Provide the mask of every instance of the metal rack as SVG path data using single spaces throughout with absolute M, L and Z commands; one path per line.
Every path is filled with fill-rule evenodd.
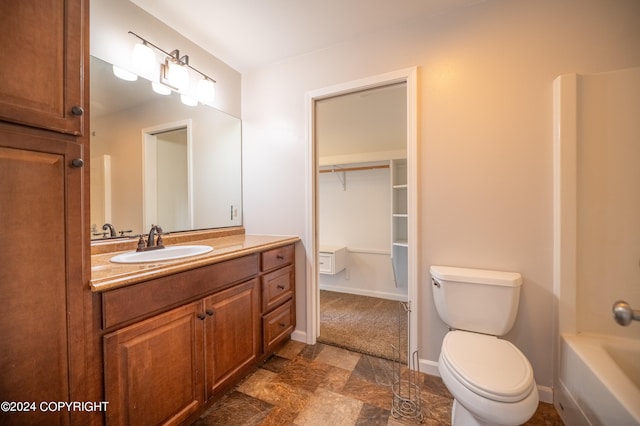
M 394 356 L 393 380 L 392 387 L 393 399 L 391 413 L 394 418 L 398 418 L 413 419 L 422 422 L 424 418 L 422 407 L 421 395 L 421 391 L 418 379 L 419 373 L 419 361 L 418 350 L 416 350 L 409 356 L 404 356 L 403 346 L 407 348 L 411 348 L 410 339 L 411 334 L 410 325 L 410 302 L 399 302 L 398 307 L 399 314 L 398 329 L 398 346 L 392 345 Z M 404 345 L 402 339 L 403 336 L 402 325 L 402 315 L 405 315 L 407 320 L 407 340 Z

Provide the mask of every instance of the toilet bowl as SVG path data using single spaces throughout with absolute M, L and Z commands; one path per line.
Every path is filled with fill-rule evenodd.
M 444 338 L 438 364 L 438 368 L 443 381 L 453 396 L 452 426 L 492 425 L 511 426 L 523 424 L 536 412 L 539 397 L 531 364 L 522 352 L 510 342 L 496 337 L 506 334 L 512 327 L 516 317 L 522 278 L 518 273 L 438 266 L 432 266 L 430 270 L 433 281 L 434 300 L 439 315 L 452 329 Z
M 439 371 L 443 381 L 455 399 L 452 420 L 452 425 L 519 425 L 526 422 L 536 411 L 538 404 L 538 394 L 533 375 L 533 371 L 527 358 L 511 343 L 492 336 L 462 331 L 451 331 L 445 337 L 439 359 Z

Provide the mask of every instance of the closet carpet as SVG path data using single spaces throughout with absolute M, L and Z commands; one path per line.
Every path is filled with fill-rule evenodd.
M 320 290 L 320 335 L 317 342 L 328 344 L 364 354 L 391 360 L 399 359 L 406 364 L 407 333 L 408 321 L 404 303 L 386 299 Z M 393 346 L 401 349 L 400 358 L 394 350 Z

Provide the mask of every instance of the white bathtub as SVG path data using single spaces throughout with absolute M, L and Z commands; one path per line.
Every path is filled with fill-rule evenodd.
M 559 388 L 555 394 L 555 404 L 566 425 L 640 425 L 640 340 L 620 338 L 593 334 L 566 334 L 562 336 L 559 379 L 560 378 Z

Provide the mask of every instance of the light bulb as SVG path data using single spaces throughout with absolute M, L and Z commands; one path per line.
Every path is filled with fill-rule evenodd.
M 169 61 L 168 63 L 167 78 L 168 81 L 171 86 L 174 87 L 180 91 L 184 91 L 188 89 L 189 83 L 189 76 L 187 68 L 177 63 Z
M 194 97 L 188 95 L 182 94 L 179 96 L 181 97 L 181 101 L 184 105 L 191 106 L 195 106 L 199 103 L 198 102 Z
M 147 45 L 142 43 L 139 43 L 134 46 L 132 57 L 133 68 L 140 74 L 144 75 L 151 74 L 155 71 L 156 65 L 156 60 L 154 51 Z
M 213 81 L 209 79 L 204 78 L 198 82 L 197 91 L 198 98 L 201 103 L 206 104 L 213 102 L 215 95 L 215 86 Z
M 152 87 L 153 91 L 161 95 L 168 95 L 171 93 L 171 89 L 167 86 L 163 84 L 156 82 L 152 82 Z
M 115 65 L 112 66 L 112 67 L 114 75 L 121 79 L 128 81 L 136 81 L 138 77 L 137 75 L 133 73 L 123 69 Z

